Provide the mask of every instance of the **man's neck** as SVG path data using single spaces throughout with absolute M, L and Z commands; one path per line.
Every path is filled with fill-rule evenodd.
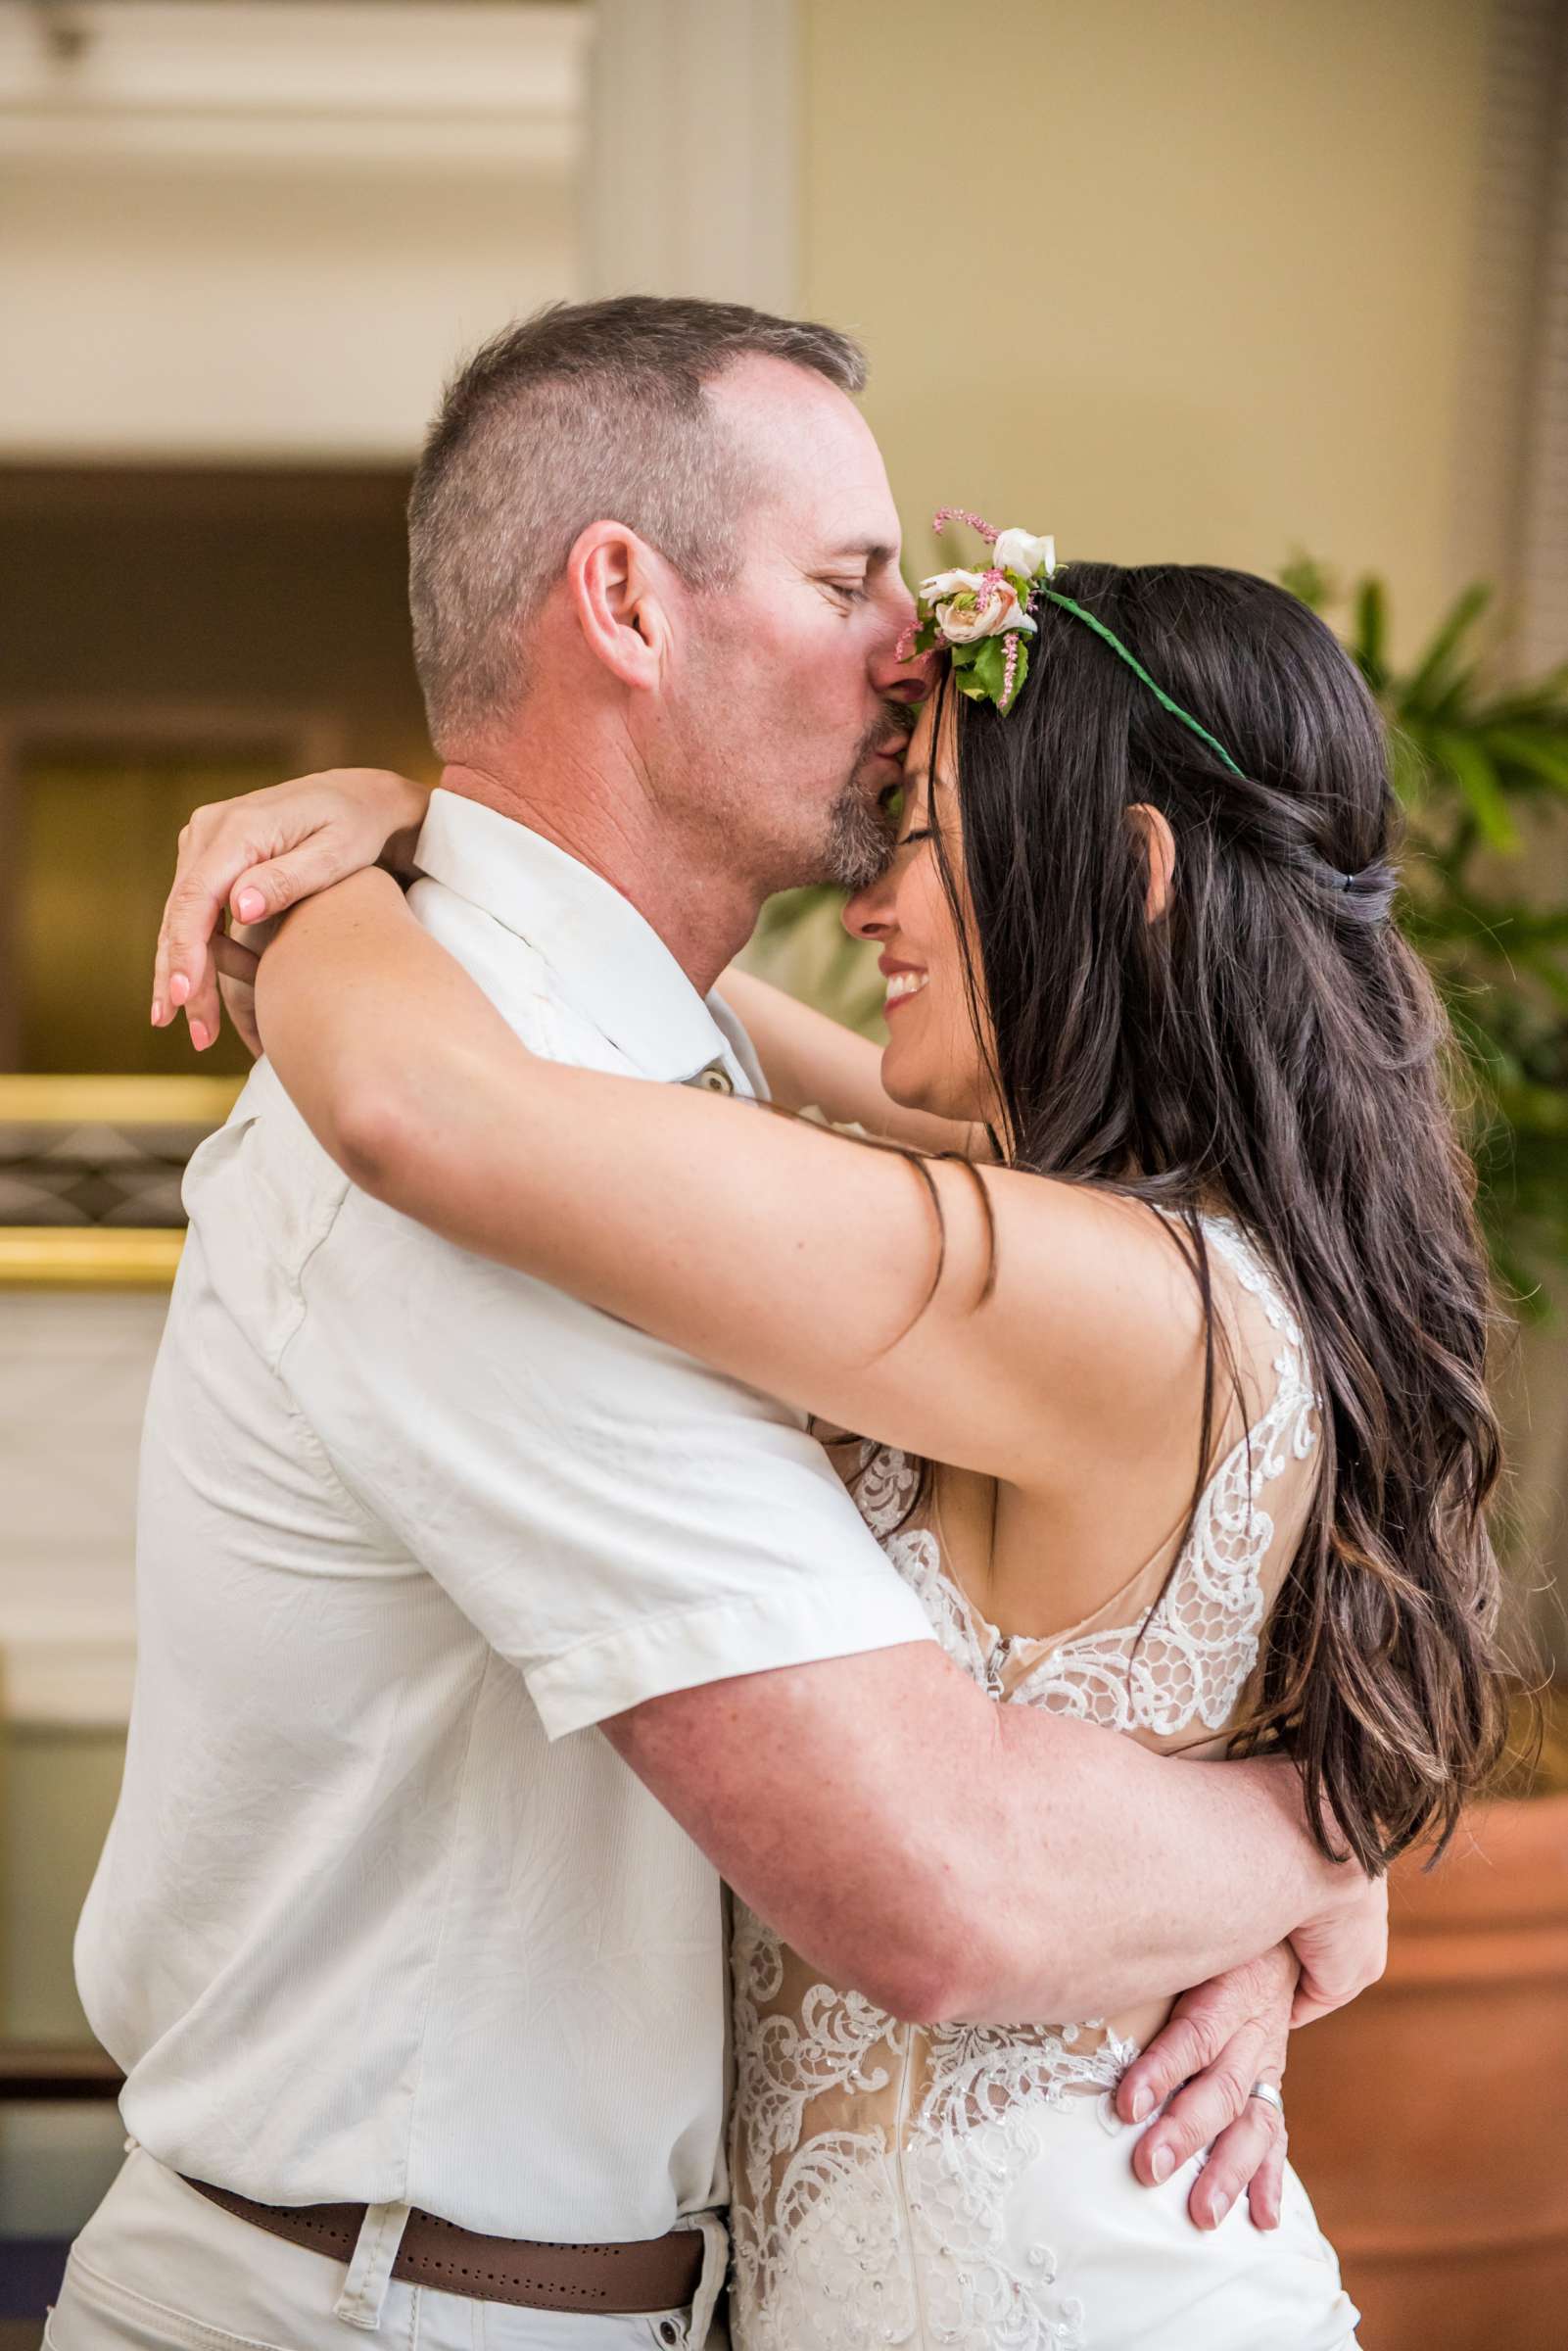
M 706 994 L 751 935 L 761 905 L 755 890 L 733 875 L 714 871 L 711 859 L 672 837 L 639 791 L 611 792 L 594 771 L 567 772 L 557 759 L 523 768 L 509 759 L 487 764 L 450 761 L 442 770 L 441 788 L 484 804 L 534 831 L 607 882 L 636 908 L 666 945 L 699 994 Z

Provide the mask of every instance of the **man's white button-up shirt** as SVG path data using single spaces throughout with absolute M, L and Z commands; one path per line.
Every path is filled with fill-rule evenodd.
M 190 1231 L 147 1409 L 138 1527 L 138 1673 L 122 1796 L 77 1937 L 78 1979 L 92 2027 L 126 2072 L 125 2124 L 166 2165 L 271 2203 L 405 2201 L 488 2233 L 572 2242 L 646 2238 L 721 2198 L 726 1987 L 721 1889 L 712 1867 L 592 1726 L 673 1688 L 929 1638 L 928 1626 L 795 1414 L 630 1327 L 447 1243 L 355 1189 L 312 1139 L 264 1062 L 187 1174 Z M 720 1002 L 702 1002 L 655 934 L 611 887 L 539 837 L 477 802 L 434 794 L 410 903 L 536 1051 L 578 1064 L 752 1092 L 760 1080 L 742 1031 Z

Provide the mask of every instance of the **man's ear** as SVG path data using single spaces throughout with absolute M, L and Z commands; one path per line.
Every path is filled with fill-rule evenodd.
M 1169 823 L 1164 813 L 1150 804 L 1138 803 L 1127 808 L 1126 817 L 1135 840 L 1142 848 L 1147 870 L 1146 918 L 1151 925 L 1160 920 L 1167 911 L 1172 888 L 1176 861 L 1175 842 Z
M 565 579 L 570 605 L 589 650 L 627 687 L 647 691 L 659 682 L 671 649 L 670 567 L 642 539 L 624 525 L 600 520 L 586 527 L 568 555 Z

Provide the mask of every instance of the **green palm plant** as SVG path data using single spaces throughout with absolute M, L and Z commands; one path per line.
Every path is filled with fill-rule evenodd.
M 1544 1311 L 1551 1271 L 1568 1263 L 1568 663 L 1525 684 L 1498 683 L 1490 673 L 1483 628 L 1494 595 L 1483 583 L 1465 588 L 1411 667 L 1400 668 L 1390 655 L 1388 599 L 1383 583 L 1368 576 L 1349 595 L 1345 642 L 1390 723 L 1394 782 L 1406 817 L 1401 923 L 1432 972 L 1450 1017 L 1464 1065 L 1462 1095 L 1480 1181 L 1480 1204 L 1499 1275 L 1527 1316 Z M 1310 559 L 1298 558 L 1283 573 L 1284 585 L 1318 608 L 1341 602 L 1332 578 Z

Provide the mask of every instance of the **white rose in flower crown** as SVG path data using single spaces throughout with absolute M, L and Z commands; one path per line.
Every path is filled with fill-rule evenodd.
M 980 586 L 981 575 L 974 570 L 954 569 L 929 576 L 919 584 L 918 595 L 929 605 L 963 591 L 974 592 Z
M 1035 634 L 1035 624 L 1024 610 L 1016 590 L 1007 581 L 987 583 L 981 573 L 959 570 L 933 576 L 922 584 L 921 595 L 933 609 L 940 634 L 951 644 L 964 644 L 1011 631 Z
M 1056 569 L 1054 536 L 1033 536 L 1020 528 L 1011 528 L 1001 532 L 994 544 L 993 559 L 997 568 L 1012 571 L 1031 580 L 1041 575 L 1050 576 Z

